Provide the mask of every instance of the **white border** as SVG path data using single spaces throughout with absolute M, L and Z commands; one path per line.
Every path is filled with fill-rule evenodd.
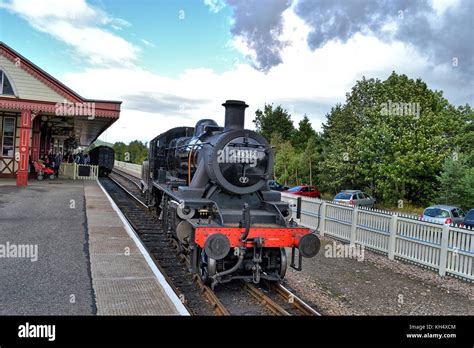
M 158 281 L 165 291 L 165 292 L 174 305 L 179 314 L 182 315 L 189 316 L 190 314 L 177 295 L 170 286 L 154 262 L 151 258 L 146 249 L 127 220 L 126 219 L 121 211 L 103 187 L 97 179 L 97 183 L 104 193 L 110 202 L 113 208 L 122 221 L 126 230 L 128 234 L 134 241 L 137 246 L 144 257 L 147 263 L 155 275 Z

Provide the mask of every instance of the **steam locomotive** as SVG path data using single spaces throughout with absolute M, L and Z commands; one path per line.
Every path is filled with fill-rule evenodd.
M 286 248 L 291 248 L 290 266 L 301 271 L 302 257 L 314 257 L 320 250 L 320 239 L 307 228 L 300 227 L 293 221 L 288 203 L 281 201 L 281 192 L 269 190 L 268 181 L 272 178 L 273 160 L 273 151 L 264 137 L 253 131 L 244 129 L 246 102 L 228 99 L 223 105 L 225 109 L 225 124 L 222 128 L 212 119 L 199 120 L 195 127 L 181 127 L 173 128 L 151 140 L 149 144 L 149 157 L 142 165 L 141 189 L 149 205 L 154 206 L 165 231 L 178 241 L 181 251 L 188 256 L 192 271 L 198 274 L 204 282 L 213 286 L 236 279 L 245 279 L 257 283 L 262 279 L 278 282 L 284 278 L 288 264 Z

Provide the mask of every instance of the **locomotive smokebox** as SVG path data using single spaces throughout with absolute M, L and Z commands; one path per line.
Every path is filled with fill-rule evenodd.
M 248 106 L 244 101 L 232 100 L 228 100 L 223 104 L 222 104 L 225 108 L 225 120 L 224 131 L 235 130 L 239 130 L 244 129 L 245 115 L 245 110 Z

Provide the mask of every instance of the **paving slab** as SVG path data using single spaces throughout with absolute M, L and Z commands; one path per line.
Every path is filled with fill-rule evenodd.
M 174 315 L 187 313 L 177 297 L 156 269 L 152 268 L 115 209 L 96 181 L 59 180 L 49 181 L 30 181 L 29 186 L 18 188 L 13 180 L 0 180 L 0 315 Z M 24 251 L 21 255 L 5 252 L 14 249 Z
M 185 310 L 175 293 L 170 294 L 169 284 L 162 283 L 164 279 L 158 279 L 155 273 L 135 242 L 126 226 L 102 189 L 96 181 L 85 184 L 85 202 L 88 225 L 92 281 L 96 296 L 97 310 L 97 315 L 171 315 L 184 314 Z
M 90 271 L 86 218 L 84 206 L 84 189 L 82 181 L 63 181 L 54 184 L 48 181 L 39 182 L 35 180 L 27 187 L 17 187 L 13 185 L 0 185 L 0 247 L 7 245 L 24 246 L 29 245 L 37 247 L 37 261 L 23 257 L 0 257 L 0 315 L 94 315 L 96 310 Z

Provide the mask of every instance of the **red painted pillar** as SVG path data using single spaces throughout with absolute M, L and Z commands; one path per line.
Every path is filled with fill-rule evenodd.
M 18 165 L 17 176 L 17 186 L 27 186 L 28 179 L 29 161 L 29 149 L 31 126 L 31 110 L 22 110 L 21 114 L 20 129 L 19 159 Z
M 31 152 L 33 161 L 37 161 L 39 159 L 40 149 L 40 140 L 41 136 L 40 127 L 40 122 L 41 122 L 39 117 L 36 117 L 33 123 L 33 127 L 32 146 L 32 150 Z

